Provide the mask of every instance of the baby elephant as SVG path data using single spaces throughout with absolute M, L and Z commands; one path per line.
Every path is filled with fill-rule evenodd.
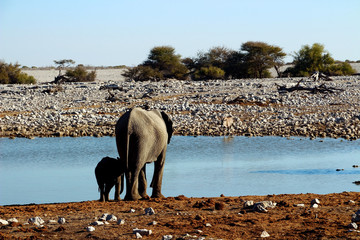
M 97 165 L 95 169 L 95 174 L 97 182 L 99 187 L 100 195 L 100 201 L 109 201 L 109 192 L 115 184 L 115 189 L 114 200 L 120 200 L 120 195 L 123 191 L 124 185 L 124 174 L 126 167 L 124 162 L 120 158 L 116 158 L 104 157 Z M 121 189 L 119 188 L 121 184 Z

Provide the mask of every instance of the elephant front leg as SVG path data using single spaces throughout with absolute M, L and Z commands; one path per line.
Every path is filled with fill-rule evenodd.
M 120 201 L 120 186 L 122 182 L 120 181 L 122 180 L 120 175 L 116 180 L 115 184 L 115 188 L 114 199 L 116 201 Z

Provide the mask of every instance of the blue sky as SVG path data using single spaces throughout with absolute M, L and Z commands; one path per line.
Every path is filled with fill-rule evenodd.
M 206 51 L 213 46 L 224 46 L 238 51 L 242 43 L 249 41 L 261 41 L 281 47 L 288 55 L 297 51 L 305 44 L 322 43 L 336 60 L 360 60 L 360 0 L 304 0 L 300 1 L 280 0 L 254 0 L 250 1 L 234 0 L 215 1 L 211 0 L 146 0 L 64 0 L 60 1 L 42 0 L 0 0 L 0 60 L 28 66 L 53 66 L 53 60 L 72 59 L 78 64 L 105 66 L 125 65 L 132 66 L 142 63 L 147 57 L 151 48 L 155 46 L 170 45 L 183 57 L 195 57 L 198 51 Z M 288 62 L 293 57 L 287 57 Z

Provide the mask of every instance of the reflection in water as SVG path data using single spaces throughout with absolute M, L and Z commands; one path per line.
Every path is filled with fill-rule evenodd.
M 277 137 L 190 137 L 174 136 L 168 147 L 162 188 L 164 196 L 177 196 L 182 194 L 189 197 L 215 197 L 221 194 L 229 196 L 278 194 L 283 193 L 323 193 L 349 191 L 360 191 L 360 186 L 352 183 L 359 180 L 360 169 L 351 168 L 353 164 L 360 164 L 360 141 L 344 141 L 337 139 L 330 139 L 314 140 L 295 138 L 288 139 Z M 104 156 L 117 157 L 115 138 L 110 137 L 96 138 L 89 137 L 77 138 L 64 138 L 37 138 L 33 140 L 25 139 L 0 139 L 0 205 L 9 204 L 16 204 L 81 201 L 98 199 L 99 195 L 94 173 L 95 166 Z M 153 164 L 148 164 L 147 169 L 147 177 L 150 183 L 153 172 Z M 337 168 L 345 170 L 337 172 Z M 153 189 L 148 189 L 149 194 Z

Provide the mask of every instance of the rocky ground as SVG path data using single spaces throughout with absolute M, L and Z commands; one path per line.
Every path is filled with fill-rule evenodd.
M 182 81 L 172 80 L 157 82 L 131 82 L 110 80 L 106 81 L 102 80 L 91 83 L 71 83 L 59 85 L 40 83 L 36 85 L 0 85 L 0 137 L 72 136 L 101 136 L 114 135 L 114 126 L 118 118 L 129 108 L 137 106 L 160 109 L 168 113 L 174 121 L 175 134 L 182 135 L 233 135 L 262 136 L 267 135 L 290 136 L 325 137 L 352 139 L 358 139 L 360 135 L 360 77 L 355 75 L 350 77 L 333 77 L 334 81 L 325 81 L 315 82 L 307 78 L 257 79 L 247 79 L 223 81 L 218 80 L 208 81 Z M 302 80 L 297 91 L 292 88 L 298 84 Z
M 47 204 L 15 206 L 0 206 L 0 239 L 135 239 L 141 237 L 145 239 L 264 239 L 360 239 L 360 232 L 357 226 L 360 220 L 360 194 L 345 192 L 337 194 L 318 195 L 312 194 L 227 197 L 209 198 L 188 198 L 183 196 L 135 201 L 127 201 L 100 203 L 96 201 L 73 203 Z

